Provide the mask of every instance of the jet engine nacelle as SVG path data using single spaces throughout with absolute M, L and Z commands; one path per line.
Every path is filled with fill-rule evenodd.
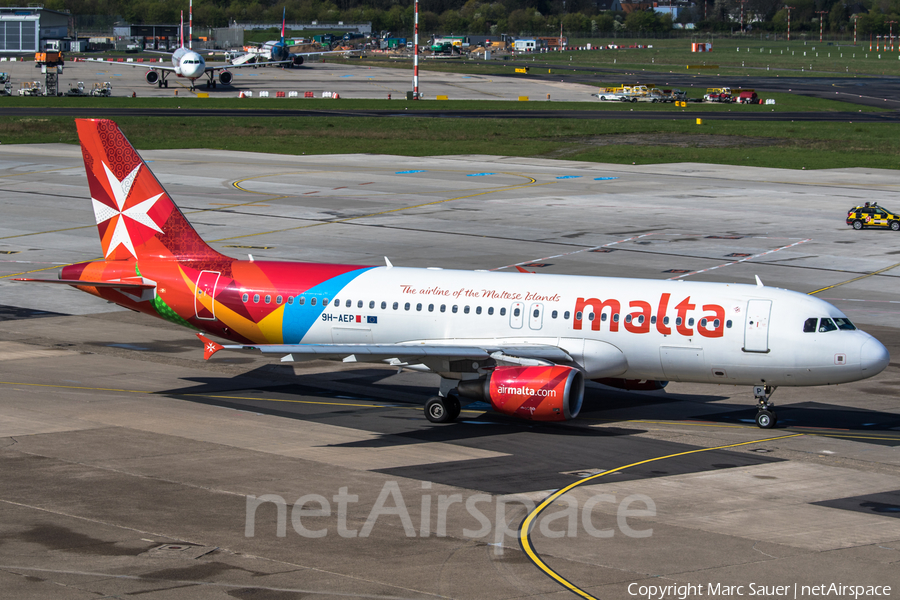
M 304 61 L 304 57 L 302 56 L 296 56 L 296 55 L 292 57 L 292 66 L 300 66 L 302 65 Z
M 150 70 L 145 74 L 145 78 L 148 84 L 153 85 L 157 84 L 160 78 L 160 76 L 158 72 L 154 70 Z
M 561 421 L 575 418 L 581 410 L 584 394 L 584 379 L 582 373 L 575 368 L 564 366 L 530 366 L 526 367 L 498 367 L 486 378 L 461 381 L 457 387 L 457 393 L 464 398 L 489 402 L 497 412 L 535 421 Z
M 664 388 L 668 385 L 668 381 L 629 379 L 615 378 L 602 378 L 592 380 L 607 386 L 630 391 L 649 391 L 660 390 Z
M 219 81 L 224 85 L 230 85 L 233 79 L 233 74 L 226 70 L 222 70 L 219 74 Z

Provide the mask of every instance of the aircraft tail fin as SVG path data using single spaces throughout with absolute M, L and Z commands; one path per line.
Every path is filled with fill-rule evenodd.
M 285 42 L 285 35 L 286 13 L 286 7 L 283 7 L 283 17 L 281 33 L 281 43 L 284 44 Z
M 203 241 L 168 195 L 165 190 L 113 121 L 102 119 L 76 119 L 93 207 L 104 256 L 107 260 L 135 260 L 145 258 L 187 260 L 215 260 L 223 257 Z

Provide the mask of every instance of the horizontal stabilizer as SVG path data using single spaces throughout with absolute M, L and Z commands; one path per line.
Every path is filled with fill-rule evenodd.
M 74 279 L 42 279 L 20 278 L 15 278 L 10 280 L 12 281 L 35 283 L 64 284 L 68 285 L 79 286 L 104 287 L 126 289 L 154 289 L 157 284 L 150 283 L 122 281 L 89 281 Z
M 204 360 L 208 360 L 217 352 L 223 348 L 223 346 L 213 341 L 206 337 L 201 333 L 197 333 L 198 338 L 204 343 Z

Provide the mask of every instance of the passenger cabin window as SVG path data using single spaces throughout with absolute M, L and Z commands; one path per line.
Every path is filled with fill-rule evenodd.
M 386 301 L 382 301 L 381 304 L 381 309 L 383 309 L 383 310 L 387 308 L 387 304 Z
M 570 311 L 565 311 L 563 317 L 566 321 L 567 320 L 570 318 Z
M 317 302 L 317 298 L 316 297 L 312 297 L 310 300 L 310 305 L 312 306 L 316 306 Z
M 440 312 L 442 313 L 446 312 L 446 305 L 442 304 L 440 307 Z
M 287 304 L 292 305 L 294 301 L 294 297 L 292 296 L 288 296 L 287 300 Z
M 820 319 L 818 332 L 828 332 L 837 330 L 837 327 L 831 319 L 827 318 L 822 318 L 824 319 Z
M 520 308 L 516 307 L 514 310 L 513 316 L 518 317 L 520 316 L 521 312 Z
M 505 316 L 506 314 L 506 308 L 501 308 L 499 312 L 500 316 Z
M 266 295 L 264 300 L 266 304 L 272 303 L 271 302 L 271 295 Z
M 326 298 L 323 298 L 322 302 L 323 306 L 327 306 L 329 302 L 329 300 L 326 296 Z
M 392 305 L 392 309 L 394 310 L 398 310 L 399 306 L 399 304 L 398 302 L 394 302 Z
M 476 311 L 475 311 L 478 315 L 482 314 L 482 307 L 478 306 L 477 308 L 476 306 Z
M 374 309 L 375 307 L 375 301 L 370 301 L 369 303 L 369 307 L 370 309 Z
M 245 293 L 242 296 L 242 302 L 246 302 L 245 303 L 249 301 L 249 294 Z
M 277 295 L 279 296 L 276 296 L 276 304 L 282 304 L 283 300 L 283 298 L 281 295 Z
M 259 294 L 254 294 L 253 298 L 253 302 L 256 303 L 258 303 L 260 299 L 260 298 Z
M 552 319 L 556 319 L 558 316 L 558 311 L 554 310 L 553 312 L 552 310 L 551 317 Z
M 357 307 L 361 309 L 363 308 L 363 304 L 364 304 L 362 300 L 359 300 L 357 304 Z
M 299 305 L 301 305 L 301 306 L 305 304 L 305 296 L 299 296 L 298 301 Z
M 470 308 L 469 306 L 465 306 L 464 308 L 464 312 L 465 314 L 469 314 L 470 312 Z
M 352 306 L 352 301 L 348 299 L 347 301 L 346 299 L 345 306 L 347 308 L 351 308 Z
M 417 303 L 416 308 L 417 311 L 422 311 L 423 306 L 421 303 Z
M 493 315 L 494 311 L 494 309 L 493 307 L 489 307 L 487 313 L 488 311 L 488 315 Z
M 457 305 L 453 305 L 451 311 L 452 309 L 452 313 L 456 314 L 458 311 L 458 307 Z
M 407 302 L 406 304 L 405 302 L 404 309 L 405 311 L 409 311 L 411 307 L 411 304 Z
M 808 318 L 804 323 L 803 332 L 807 333 L 811 333 L 816 332 L 818 318 Z

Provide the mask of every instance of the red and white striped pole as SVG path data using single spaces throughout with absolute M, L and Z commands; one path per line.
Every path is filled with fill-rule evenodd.
M 418 13 L 418 0 L 415 0 L 414 19 L 414 75 L 413 82 L 414 92 L 413 96 L 415 100 L 419 98 L 418 81 L 418 53 L 419 49 L 418 36 L 418 26 L 419 20 Z
M 189 49 L 192 49 L 192 0 L 190 0 L 189 7 L 189 39 L 188 37 L 189 45 Z

